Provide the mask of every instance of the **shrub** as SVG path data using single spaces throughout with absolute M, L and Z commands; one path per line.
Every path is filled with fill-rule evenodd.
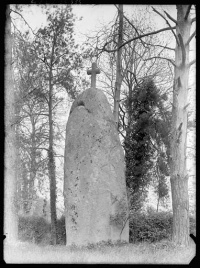
M 19 239 L 23 241 L 33 242 L 38 244 L 42 243 L 43 244 L 50 244 L 51 238 L 51 225 L 44 218 L 40 217 L 32 217 L 34 216 L 28 217 L 21 217 L 20 215 L 19 220 Z M 65 218 L 63 215 L 61 218 L 57 220 L 57 229 L 58 239 L 57 243 L 63 245 L 67 244 L 66 243 L 66 239 L 65 222 Z
M 40 217 L 36 217 L 30 216 L 32 217 L 19 217 L 19 226 L 18 224 L 19 230 L 19 239 L 23 241 L 25 241 L 34 242 L 38 244 L 42 242 L 44 240 L 48 240 L 47 237 L 49 237 L 50 231 L 50 225 L 44 218 Z
M 166 212 L 160 212 L 158 213 L 153 211 L 149 211 L 149 213 L 145 215 L 144 213 L 137 213 L 133 214 L 129 221 L 130 231 L 130 242 L 132 243 L 144 241 L 151 242 L 160 241 L 164 239 L 171 239 L 172 229 L 173 216 L 172 213 Z M 195 219 L 191 217 L 190 218 L 190 233 L 196 235 L 196 226 Z
M 109 240 L 97 242 L 98 243 L 89 243 L 85 246 L 82 246 L 83 250 L 84 248 L 89 249 L 100 249 L 106 247 L 111 247 L 111 248 L 116 246 L 119 247 L 123 246 L 129 243 L 126 241 L 121 240 L 113 241 L 109 239 Z
M 23 241 L 33 241 L 34 237 L 33 231 L 33 227 L 31 222 L 30 217 L 24 217 L 20 216 L 18 220 L 18 229 L 19 239 Z

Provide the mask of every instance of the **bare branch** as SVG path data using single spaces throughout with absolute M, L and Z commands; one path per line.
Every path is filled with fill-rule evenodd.
M 126 126 L 124 119 L 125 117 L 125 113 L 122 108 L 120 104 L 119 107 L 122 113 L 123 113 L 123 117 L 119 112 L 119 115 L 122 121 L 123 125 L 122 125 L 125 130 Z M 123 137 L 124 137 L 122 133 L 121 133 Z
M 163 57 L 157 56 L 153 57 L 143 60 L 145 61 L 153 59 L 158 59 L 156 58 L 160 59 L 164 59 L 168 61 L 174 66 L 176 67 L 176 66 L 175 62 L 171 59 Z
M 53 111 L 58 105 L 58 104 L 62 102 L 63 100 L 62 99 L 58 101 L 52 109 Z
M 179 45 L 179 41 L 176 35 L 173 30 L 173 29 L 167 19 L 158 11 L 154 8 L 152 6 L 153 11 L 160 15 L 166 22 L 169 26 L 170 27 L 173 34 L 174 35 L 178 45 Z
M 188 5 L 188 6 L 184 19 L 187 20 L 190 10 L 192 5 Z
M 60 154 L 56 154 L 53 156 L 58 157 L 64 158 L 64 156 Z
M 36 35 L 28 23 L 20 13 L 14 10 L 10 9 L 10 11 L 15 13 L 19 15 L 20 17 L 21 15 L 21 17 L 27 25 L 31 30 L 34 35 Z
M 15 25 L 11 19 L 11 22 L 14 27 L 20 35 L 20 36 L 24 42 L 24 39 L 21 32 L 20 33 L 20 29 L 19 31 L 18 29 Z
M 40 147 L 36 149 L 43 150 L 49 151 L 49 149 L 48 148 Z
M 191 66 L 192 65 L 197 62 L 196 61 L 196 60 L 197 59 L 193 60 L 188 64 L 189 69 Z
M 187 46 L 195 35 L 196 33 L 196 29 L 191 36 L 190 36 L 188 40 L 185 44 L 185 46 Z
M 177 21 L 173 18 L 165 11 L 164 12 L 168 18 L 174 22 L 176 25 L 177 23 Z
M 188 104 L 184 106 L 183 110 L 185 110 L 190 104 L 189 102 Z
M 138 83 L 135 73 L 129 70 L 126 71 L 133 75 L 135 81 L 138 86 Z
M 147 36 L 156 34 L 161 32 L 166 31 L 173 29 L 177 28 L 176 27 L 176 26 L 172 27 L 169 27 L 165 28 L 152 32 L 138 36 L 131 39 L 123 43 L 119 48 L 120 48 L 129 43 L 133 41 Z M 98 50 L 102 50 L 106 52 L 115 52 L 119 49 L 109 50 L 105 48 L 108 42 L 102 47 L 104 48 L 97 48 Z M 110 40 L 109 44 L 111 42 Z
M 118 129 L 118 131 L 122 136 L 124 139 L 126 138 L 124 134 Z
M 156 47 L 161 47 L 165 49 L 168 49 L 174 51 L 176 50 L 173 48 L 171 48 L 167 46 L 158 45 L 150 44 L 146 42 L 143 42 L 147 45 L 150 45 Z
M 153 11 L 157 13 L 159 15 L 167 22 L 166 18 L 163 16 L 165 15 L 163 15 L 158 11 L 154 8 L 152 6 Z
M 123 12 L 123 16 L 127 21 L 134 29 L 138 36 L 140 35 L 137 29 L 130 21 L 124 14 Z M 144 48 L 146 48 L 142 39 L 141 38 L 141 43 L 142 43 Z M 116 5 L 115 5 L 118 10 L 119 12 L 119 7 Z
M 196 22 L 196 17 L 191 20 L 191 25 L 195 20 Z
M 178 36 L 181 48 L 182 54 L 182 65 L 185 64 L 186 56 L 185 45 L 184 47 L 183 39 L 180 33 L 179 32 Z

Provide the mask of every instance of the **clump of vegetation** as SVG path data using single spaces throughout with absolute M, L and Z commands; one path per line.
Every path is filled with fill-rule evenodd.
M 148 214 L 140 213 L 135 213 L 130 218 L 129 222 L 130 230 L 130 240 L 129 238 L 130 243 L 143 242 L 156 242 L 160 241 L 164 239 L 171 240 L 172 228 L 173 217 L 172 213 L 168 212 L 161 212 L 157 213 L 150 210 Z M 196 228 L 195 219 L 192 217 L 190 217 L 190 233 L 196 235 Z
M 19 217 L 19 226 L 18 231 L 19 229 L 19 238 L 21 241 L 25 241 L 34 243 L 39 244 L 45 244 L 47 245 L 51 243 L 51 225 L 44 218 L 40 217 L 36 217 L 30 216 L 32 217 Z M 57 229 L 58 239 L 57 244 L 65 245 L 66 243 L 65 219 L 63 215 L 61 218 L 57 220 Z
M 32 217 L 19 217 L 19 224 L 18 228 L 19 232 L 19 239 L 23 241 L 32 242 L 38 244 L 43 243 L 41 242 L 46 242 L 46 244 L 49 244 L 50 242 L 50 225 L 44 218 L 40 217 L 36 217 L 30 216 Z
M 95 248 L 107 247 L 122 246 L 128 244 L 128 242 L 126 241 L 116 240 L 118 241 L 111 241 L 110 239 L 106 241 L 102 241 L 95 244 L 90 244 L 86 247 L 88 248 L 92 248 L 90 247 Z
M 88 243 L 87 245 L 81 246 L 80 246 L 73 244 L 70 246 L 68 247 L 72 250 L 76 250 L 78 249 L 85 250 L 99 250 L 106 247 L 112 248 L 115 247 L 119 247 L 129 244 L 127 241 L 119 240 L 115 241 L 111 241 L 109 238 L 109 240 L 103 241 L 101 241 L 97 243 Z
M 125 102 L 126 109 L 128 114 L 128 123 L 124 143 L 126 166 L 126 181 L 130 194 L 130 202 L 131 208 L 135 211 L 140 209 L 147 195 L 146 189 L 151 181 L 151 176 L 150 174 L 154 168 L 155 164 L 155 159 L 157 163 L 158 161 L 159 173 L 164 174 L 162 181 L 159 177 L 158 189 L 159 199 L 166 195 L 168 191 L 165 182 L 165 176 L 168 175 L 167 155 L 158 148 L 164 147 L 168 148 L 168 139 L 167 139 L 169 131 L 168 125 L 164 119 L 167 118 L 167 114 L 164 108 L 162 99 L 158 89 L 152 79 L 146 78 L 140 84 L 135 87 L 131 95 L 128 96 Z M 160 115 L 165 114 L 164 118 Z M 163 113 L 159 113 L 161 109 Z
M 171 240 L 172 227 L 172 223 L 173 217 L 172 213 L 166 212 L 160 212 L 158 213 L 152 210 L 148 210 L 147 214 L 138 212 L 133 213 L 129 219 L 130 233 L 129 243 L 146 242 L 158 242 L 164 239 Z M 50 224 L 44 218 L 40 217 L 19 217 L 19 239 L 22 241 L 31 242 L 37 244 L 50 245 L 51 241 L 51 237 L 50 232 L 51 231 Z M 92 249 L 100 249 L 104 247 L 109 247 L 122 246 L 128 243 L 125 241 L 119 241 L 113 242 L 110 240 L 102 241 L 98 243 L 90 243 L 86 246 L 80 248 Z M 66 245 L 65 217 L 63 215 L 57 222 L 57 229 L 58 239 L 57 244 Z M 190 233 L 196 236 L 196 221 L 194 217 L 190 217 Z M 79 247 L 73 244 L 70 248 L 73 250 L 78 249 Z

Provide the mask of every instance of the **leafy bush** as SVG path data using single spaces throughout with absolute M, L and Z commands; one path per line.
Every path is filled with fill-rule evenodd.
M 30 216 L 32 217 L 19 217 L 19 226 L 18 224 L 19 230 L 19 239 L 23 241 L 25 241 L 34 242 L 38 244 L 44 241 L 45 240 L 49 240 L 50 229 L 50 225 L 44 218 L 40 217 L 36 217 Z M 46 243 L 49 243 L 49 241 L 46 241 Z
M 160 212 L 158 213 L 153 211 L 149 211 L 149 213 L 145 215 L 144 213 L 134 213 L 130 219 L 129 221 L 130 229 L 130 242 L 132 243 L 144 241 L 151 242 L 160 241 L 164 239 L 171 239 L 172 229 L 173 216 L 172 213 L 166 212 Z M 191 217 L 190 218 L 190 233 L 196 235 L 196 226 L 195 219 Z
M 44 218 L 40 217 L 19 217 L 19 239 L 23 241 L 33 242 L 37 244 L 50 244 L 51 236 L 51 225 Z M 65 245 L 66 243 L 65 219 L 64 215 L 61 218 L 57 220 L 57 229 L 58 239 L 57 243 L 60 244 Z

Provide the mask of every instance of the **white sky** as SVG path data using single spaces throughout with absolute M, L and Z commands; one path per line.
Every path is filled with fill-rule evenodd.
M 102 22 L 103 23 L 107 23 L 113 20 L 117 12 L 117 8 L 113 5 L 73 5 L 73 11 L 78 17 L 83 16 L 83 20 L 79 22 L 76 23 L 77 28 L 80 32 L 84 32 L 92 30 L 100 27 Z M 148 6 L 144 5 L 123 5 L 124 14 L 129 18 L 135 14 L 137 14 L 137 10 L 139 9 L 141 10 L 146 8 Z M 151 18 L 153 18 L 158 26 L 160 27 L 164 27 L 165 23 L 163 19 L 157 15 Z M 162 7 L 166 10 L 170 11 L 171 15 L 176 17 L 176 10 L 175 5 L 171 6 L 164 6 Z M 154 7 L 157 7 L 157 6 L 154 5 Z M 158 6 L 159 9 L 161 7 L 159 6 Z
M 82 17 L 84 18 L 80 21 L 77 20 L 75 23 L 75 32 L 79 37 L 79 41 L 82 39 L 80 33 L 84 34 L 89 33 L 100 28 L 102 24 L 106 24 L 112 21 L 116 15 L 117 11 L 116 7 L 113 5 L 72 5 L 73 13 L 78 17 Z M 23 5 L 23 16 L 34 30 L 38 29 L 42 24 L 45 25 L 46 21 L 46 16 L 42 13 L 41 8 L 42 5 L 37 5 L 31 4 L 33 5 Z M 151 7 L 147 5 L 124 5 L 124 14 L 129 18 L 138 13 L 138 10 L 144 10 L 147 8 L 151 9 Z M 149 19 L 150 17 L 151 22 L 155 23 L 155 28 L 159 29 L 160 28 L 166 27 L 165 21 L 158 15 L 153 12 L 150 12 Z M 161 11 L 165 10 L 170 13 L 172 17 L 176 18 L 176 9 L 175 5 L 152 5 L 157 9 Z M 16 13 L 11 15 L 17 17 Z

